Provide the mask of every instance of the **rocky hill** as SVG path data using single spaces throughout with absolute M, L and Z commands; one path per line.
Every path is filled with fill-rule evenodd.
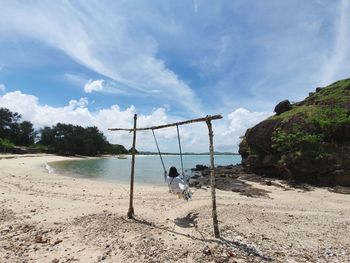
M 305 100 L 292 104 L 287 100 L 280 102 L 275 109 L 276 114 L 247 130 L 240 144 L 239 152 L 242 157 L 242 164 L 251 171 L 259 174 L 279 177 L 321 185 L 339 185 L 350 186 L 350 79 L 345 79 L 334 83 L 324 88 L 316 88 L 315 92 L 311 92 Z

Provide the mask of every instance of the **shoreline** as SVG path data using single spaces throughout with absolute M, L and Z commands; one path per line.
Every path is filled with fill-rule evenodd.
M 48 173 L 49 174 L 54 174 L 58 176 L 61 176 L 75 179 L 84 180 L 88 180 L 92 182 L 113 183 L 117 184 L 121 184 L 128 187 L 130 186 L 130 174 L 127 179 L 128 180 L 109 179 L 104 177 L 90 177 L 85 175 L 67 171 L 57 171 L 57 167 L 54 167 L 51 165 L 52 163 L 70 161 L 78 161 L 92 159 L 108 158 L 108 156 L 104 156 L 102 157 L 84 157 L 82 158 L 78 157 L 74 157 L 77 159 L 60 160 L 56 160 L 45 163 L 46 166 L 45 169 Z M 142 181 L 138 181 L 136 177 L 135 184 L 135 185 L 143 187 L 143 186 L 147 187 L 154 186 L 161 187 L 165 185 L 165 183 L 156 183 L 152 182 L 148 183 Z M 48 171 L 51 170 L 51 172 Z
M 324 189 L 316 188 L 310 191 L 304 191 L 300 189 L 284 189 L 275 185 L 266 185 L 256 182 L 246 181 L 247 184 L 266 192 L 264 196 L 252 197 L 241 195 L 237 192 L 217 190 L 217 201 L 220 232 L 225 241 L 213 238 L 212 227 L 210 190 L 204 187 L 199 189 L 193 188 L 194 193 L 192 201 L 186 202 L 169 194 L 165 186 L 135 185 L 134 201 L 135 221 L 125 218 L 129 203 L 128 184 L 101 181 L 50 174 L 45 171 L 45 163 L 55 160 L 69 160 L 73 158 L 50 155 L 24 156 L 8 159 L 0 158 L 0 262 L 69 262 L 77 260 L 83 262 L 124 262 L 210 262 L 224 260 L 231 262 L 261 262 L 269 258 L 275 262 L 295 261 L 300 262 L 325 262 L 334 261 L 345 262 L 350 260 L 350 241 L 346 233 L 350 233 L 350 207 L 349 196 L 330 192 Z
M 75 178 L 83 178 L 100 181 L 122 183 L 130 184 L 130 173 L 131 159 L 129 155 L 126 160 L 118 160 L 117 156 L 105 155 L 93 157 L 76 156 L 66 160 L 52 161 L 48 162 L 47 170 L 51 170 L 50 167 L 58 174 Z M 160 170 L 161 164 L 158 156 L 152 155 L 136 155 L 135 180 L 135 184 L 150 186 L 154 185 L 159 186 L 166 186 L 163 177 L 163 171 Z M 190 158 L 184 162 L 186 162 L 185 172 L 189 178 L 196 175 L 196 171 L 192 167 L 204 165 L 197 165 L 200 163 L 207 163 L 208 160 L 199 155 L 199 159 L 195 158 Z M 224 165 L 233 165 L 239 160 L 232 159 L 229 160 L 224 157 L 219 157 L 217 167 L 220 167 Z M 92 169 L 85 169 L 85 167 L 90 167 L 89 160 L 95 160 Z M 173 159 L 165 159 L 165 163 L 172 164 L 174 161 Z M 144 165 L 146 165 L 147 169 L 146 171 L 142 170 Z M 176 156 L 169 155 L 164 158 L 176 157 Z M 100 167 L 98 171 L 93 168 L 99 166 Z M 101 165 L 108 167 L 108 169 L 104 169 Z M 73 162 L 78 161 L 77 164 Z M 124 167 L 121 169 L 118 167 Z M 178 161 L 176 158 L 175 162 Z

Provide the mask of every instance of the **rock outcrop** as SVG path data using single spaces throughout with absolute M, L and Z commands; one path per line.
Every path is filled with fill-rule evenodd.
M 292 104 L 288 101 L 290 100 L 284 100 L 282 101 L 276 105 L 276 106 L 274 110 L 274 112 L 278 115 L 282 114 L 283 113 L 292 109 Z
M 242 157 L 242 164 L 252 172 L 291 179 L 299 181 L 323 185 L 339 185 L 350 186 L 350 78 L 335 83 L 323 88 L 317 88 L 316 92 L 311 93 L 305 100 L 291 105 L 288 100 L 280 102 L 275 109 L 276 115 L 267 119 L 247 130 L 240 145 L 239 153 Z

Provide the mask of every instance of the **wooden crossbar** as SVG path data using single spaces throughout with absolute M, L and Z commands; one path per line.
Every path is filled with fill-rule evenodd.
M 205 117 L 178 122 L 156 126 L 149 127 L 143 128 L 136 128 L 136 131 L 149 130 L 153 130 L 165 128 L 174 126 L 178 126 L 188 124 L 199 122 L 205 122 L 213 120 L 221 119 L 224 118 L 220 115 L 214 115 L 212 116 L 208 115 Z M 120 128 L 111 128 L 107 130 L 116 131 L 127 131 L 131 132 L 135 130 L 134 129 Z

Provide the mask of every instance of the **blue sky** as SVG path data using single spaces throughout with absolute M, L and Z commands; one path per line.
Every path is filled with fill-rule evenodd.
M 131 126 L 132 115 L 137 112 L 140 116 L 140 125 L 150 125 L 198 117 L 209 114 L 222 114 L 225 119 L 215 125 L 218 150 L 236 150 L 239 139 L 246 129 L 270 115 L 275 105 L 284 98 L 293 101 L 301 100 L 316 87 L 325 85 L 350 75 L 350 3 L 346 0 L 323 1 L 319 0 L 302 1 L 297 0 L 283 1 L 276 0 L 262 1 L 255 0 L 227 1 L 67 1 L 30 1 L 0 0 L 0 35 L 0 105 L 19 112 L 38 127 L 62 121 L 83 125 L 97 125 L 112 142 L 129 144 L 129 135 L 108 133 L 107 128 L 124 125 Z M 202 126 L 183 127 L 184 138 L 189 151 L 203 151 L 207 149 L 207 139 Z M 166 150 L 174 149 L 174 131 L 161 131 L 160 136 Z M 153 150 L 150 135 L 140 135 L 139 148 Z

